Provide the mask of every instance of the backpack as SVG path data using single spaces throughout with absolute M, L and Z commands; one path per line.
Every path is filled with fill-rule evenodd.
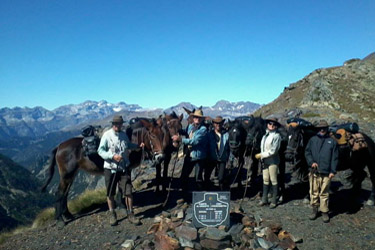
M 301 118 L 299 118 L 293 117 L 295 118 L 290 118 L 287 120 L 287 124 L 293 127 L 297 127 L 298 126 L 306 128 L 307 127 L 311 127 L 313 126 L 312 123 Z
M 100 143 L 100 139 L 98 135 L 96 133 L 96 129 L 94 126 L 90 125 L 89 125 L 87 126 L 86 126 L 82 129 L 81 134 L 84 138 L 83 137 L 82 143 L 83 149 L 86 156 L 93 155 L 91 154 L 96 154 Z

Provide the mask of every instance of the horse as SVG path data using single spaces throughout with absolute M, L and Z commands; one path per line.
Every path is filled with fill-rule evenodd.
M 292 118 L 287 120 L 287 146 L 285 152 L 285 158 L 286 164 L 292 175 L 296 177 L 295 179 L 296 185 L 301 185 L 301 188 L 299 190 L 304 199 L 304 203 L 309 203 L 309 176 L 308 178 L 309 170 L 305 157 L 305 149 L 307 145 L 308 141 L 312 136 L 316 134 L 316 131 L 311 123 L 300 118 Z
M 229 131 L 229 136 L 231 152 L 233 156 L 238 158 L 239 167 L 243 166 L 245 161 L 240 158 L 250 157 L 252 161 L 247 174 L 246 182 L 250 181 L 250 186 L 255 186 L 258 174 L 259 162 L 254 156 L 261 151 L 260 146 L 263 135 L 266 133 L 266 121 L 262 117 L 246 116 L 235 118 L 234 126 Z M 285 161 L 284 152 L 286 148 L 286 133 L 285 129 L 282 125 L 278 130 L 281 135 L 282 139 L 279 151 L 279 155 L 280 159 L 278 180 L 280 192 L 279 193 L 279 202 L 282 202 L 285 191 Z M 240 169 L 236 170 L 240 172 Z
M 83 170 L 91 174 L 102 175 L 104 172 L 103 165 L 104 161 L 97 153 L 87 156 L 82 148 L 83 137 L 75 137 L 63 142 L 53 149 L 51 153 L 50 162 L 48 166 L 48 175 L 47 180 L 41 189 L 42 192 L 45 191 L 53 176 L 54 172 L 54 166 L 57 165 L 60 176 L 59 186 L 55 194 L 56 198 L 55 205 L 55 219 L 63 222 L 74 218 L 67 208 L 67 199 L 69 190 L 78 171 L 79 170 Z M 159 138 L 163 138 L 164 133 L 160 126 L 156 126 L 156 122 L 150 122 L 141 118 L 139 122 L 147 129 L 142 129 L 136 133 L 145 144 L 144 151 L 150 151 L 152 155 L 157 156 L 163 146 L 163 141 Z M 140 154 L 133 150 L 128 158 L 131 160 L 131 168 L 140 163 Z M 138 157 L 135 156 L 136 153 Z
M 359 198 L 362 183 L 367 174 L 364 170 L 367 167 L 369 173 L 372 186 L 370 195 L 367 201 L 367 205 L 374 205 L 375 191 L 375 143 L 369 136 L 362 132 L 360 132 L 362 135 L 367 147 L 357 150 L 353 150 L 353 145 L 350 145 L 350 137 L 339 144 L 339 160 L 337 170 L 339 176 L 344 175 L 340 180 L 345 186 L 349 187 L 350 195 L 350 206 L 355 207 L 357 202 L 354 200 Z M 295 168 L 301 172 L 301 176 L 306 179 L 309 167 L 306 162 L 304 155 L 305 148 L 309 139 L 318 132 L 312 125 L 309 126 L 295 126 L 297 127 L 290 126 L 288 132 L 289 139 L 288 142 L 288 149 L 286 153 L 286 158 L 290 161 L 295 162 Z M 330 133 L 332 137 L 338 141 L 344 135 L 337 133 L 338 129 L 330 127 Z

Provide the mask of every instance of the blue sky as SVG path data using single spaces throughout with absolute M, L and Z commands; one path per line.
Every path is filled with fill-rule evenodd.
M 166 108 L 185 100 L 196 105 L 213 106 L 218 100 L 239 101 L 249 101 L 265 104 L 277 98 L 286 86 L 299 80 L 317 68 L 342 65 L 344 61 L 353 58 L 362 58 L 375 51 L 375 1 L 345 1 L 284 1 L 176 0 L 163 1 L 137 0 L 98 1 L 94 0 L 65 1 L 55 0 L 0 0 L 0 107 L 29 107 L 42 106 L 50 110 L 66 104 L 76 104 L 89 100 L 99 101 L 104 100 L 113 103 L 122 101 L 148 108 L 156 107 Z

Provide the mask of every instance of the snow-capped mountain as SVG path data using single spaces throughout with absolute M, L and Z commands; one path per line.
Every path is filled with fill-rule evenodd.
M 60 130 L 68 129 L 73 126 L 88 122 L 102 119 L 117 112 L 128 111 L 137 111 L 142 109 L 139 105 L 133 104 L 127 104 L 123 102 L 112 104 L 105 101 L 95 102 L 97 101 L 88 101 L 75 105 L 71 104 L 62 106 L 51 111 L 41 107 L 27 108 L 29 107 L 22 108 L 18 107 L 12 108 L 4 108 L 0 109 L 0 140 L 4 140 L 9 139 L 14 136 L 27 137 L 34 137 L 44 135 L 49 132 Z
M 203 106 L 202 109 L 205 116 L 209 116 L 214 118 L 215 116 L 220 115 L 226 118 L 232 119 L 235 117 L 250 114 L 261 107 L 262 105 L 250 102 L 231 102 L 223 100 L 219 100 L 215 105 L 211 107 Z M 184 113 L 186 117 L 186 113 L 183 108 L 184 107 L 190 110 L 197 109 L 195 108 L 201 108 L 188 102 L 182 102 L 177 105 L 164 110 L 164 112 L 169 113 L 174 110 L 178 114 Z

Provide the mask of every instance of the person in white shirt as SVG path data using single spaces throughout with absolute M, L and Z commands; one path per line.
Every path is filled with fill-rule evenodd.
M 128 168 L 130 164 L 129 159 L 129 149 L 136 149 L 145 145 L 142 143 L 138 146 L 137 144 L 131 143 L 125 132 L 122 131 L 122 126 L 124 122 L 122 116 L 114 116 L 112 123 L 112 128 L 104 133 L 101 139 L 98 150 L 98 154 L 104 159 L 104 173 L 107 192 L 107 202 L 109 209 L 110 225 L 114 226 L 117 225 L 117 216 L 115 210 L 115 205 L 114 196 L 116 192 L 116 188 L 117 184 L 124 197 L 129 221 L 134 224 L 140 224 L 140 221 L 134 216 L 133 207 L 133 202 L 131 178 L 131 170 Z
M 262 166 L 263 182 L 263 192 L 262 199 L 259 205 L 263 206 L 268 204 L 268 194 L 271 188 L 272 194 L 272 199 L 270 204 L 270 208 L 275 208 L 277 204 L 278 183 L 277 179 L 278 171 L 278 166 L 280 162 L 279 154 L 279 150 L 281 141 L 281 137 L 277 130 L 280 125 L 277 119 L 273 117 L 265 120 L 267 125 L 266 133 L 263 137 L 261 143 L 261 153 L 256 154 L 255 156 L 257 159 L 261 159 Z

